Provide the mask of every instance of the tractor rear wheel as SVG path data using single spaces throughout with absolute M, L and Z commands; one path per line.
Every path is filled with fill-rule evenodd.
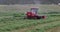
M 36 16 L 37 19 L 41 19 L 41 16 Z

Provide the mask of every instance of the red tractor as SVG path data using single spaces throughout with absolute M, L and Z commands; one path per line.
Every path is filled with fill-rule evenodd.
M 37 12 L 38 10 L 38 8 L 31 8 L 30 11 L 26 12 L 26 18 L 29 19 L 45 19 L 45 16 L 39 16 Z

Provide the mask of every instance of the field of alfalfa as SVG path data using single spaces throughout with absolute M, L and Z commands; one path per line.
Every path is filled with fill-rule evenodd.
M 0 32 L 60 32 L 60 6 L 56 5 L 0 5 Z M 32 19 L 23 19 L 24 16 L 26 16 L 25 13 L 27 11 L 31 8 L 29 7 L 33 7 L 34 6 L 39 7 L 39 9 L 38 14 L 41 15 L 45 15 L 46 17 L 46 19 L 40 19 L 36 20 Z

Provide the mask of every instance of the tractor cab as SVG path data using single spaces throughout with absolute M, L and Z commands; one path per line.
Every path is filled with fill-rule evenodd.
M 32 16 L 30 17 L 35 16 L 37 15 L 38 8 L 31 8 L 29 12 L 28 10 L 27 14 L 26 12 L 27 16 Z
M 37 14 L 38 8 L 32 8 L 29 10 L 33 13 Z

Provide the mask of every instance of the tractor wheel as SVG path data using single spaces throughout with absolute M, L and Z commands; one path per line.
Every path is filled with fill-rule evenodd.
M 37 16 L 37 19 L 41 19 L 41 16 Z

